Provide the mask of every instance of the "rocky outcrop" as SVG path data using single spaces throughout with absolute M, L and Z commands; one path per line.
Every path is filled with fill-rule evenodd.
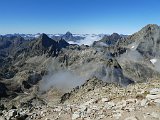
M 121 67 L 117 61 L 116 59 L 109 59 L 107 63 L 107 66 L 106 71 L 107 77 L 104 79 L 109 79 L 107 81 L 110 83 L 116 83 L 122 85 L 128 85 L 132 83 L 134 83 L 134 81 L 132 81 L 132 80 L 128 78 L 123 75 L 123 71 Z
M 97 41 L 96 40 L 93 44 L 93 46 L 99 46 L 103 47 L 101 46 L 107 47 L 108 46 L 112 46 L 116 45 L 117 42 L 122 38 L 124 37 L 119 35 L 120 34 L 114 33 L 111 35 L 105 35 L 101 40 Z
M 107 44 L 108 45 L 115 45 L 117 41 L 121 39 L 123 37 L 116 33 L 111 34 L 113 35 L 107 36 L 107 35 L 102 38 L 103 39 L 99 41 L 102 42 L 103 42 Z

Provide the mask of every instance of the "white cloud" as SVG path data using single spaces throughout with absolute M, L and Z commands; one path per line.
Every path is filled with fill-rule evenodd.
M 79 86 L 85 82 L 85 79 L 82 77 L 70 71 L 66 70 L 63 70 L 59 71 L 53 74 L 54 73 L 51 73 L 43 77 L 43 79 L 40 83 L 40 90 L 41 92 L 46 91 L 53 87 L 56 88 L 60 89 L 66 92 L 71 90 L 71 89 L 76 87 Z
M 91 44 L 95 41 L 99 41 L 98 40 L 102 39 L 103 36 L 95 35 L 86 35 L 84 39 L 77 40 L 76 42 L 72 41 L 68 41 L 68 43 L 72 44 L 76 44 L 80 45 L 84 44 L 85 45 L 93 45 Z

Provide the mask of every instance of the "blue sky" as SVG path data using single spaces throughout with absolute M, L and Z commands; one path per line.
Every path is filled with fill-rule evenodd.
M 11 33 L 65 33 L 66 31 L 70 31 L 73 33 L 111 33 L 115 32 L 123 34 L 131 34 L 139 30 L 144 26 L 148 24 L 156 24 L 160 25 L 160 0 L 0 0 L 0 34 Z

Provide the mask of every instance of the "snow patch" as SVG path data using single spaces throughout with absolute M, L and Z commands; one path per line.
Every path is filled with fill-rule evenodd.
M 154 64 L 158 61 L 157 60 L 156 58 L 152 59 L 149 61 L 153 64 Z
M 136 47 L 134 46 L 130 47 L 133 49 Z
M 133 42 L 135 43 L 130 43 L 132 44 L 128 45 L 128 48 L 132 50 L 133 51 L 135 51 L 137 48 L 139 44 L 139 42 Z

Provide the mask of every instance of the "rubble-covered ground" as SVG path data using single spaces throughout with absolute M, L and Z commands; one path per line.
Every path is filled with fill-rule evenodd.
M 56 105 L 53 105 L 48 102 L 43 101 L 38 95 L 23 101 L 27 101 L 20 106 L 22 107 L 17 108 L 13 106 L 9 109 L 4 108 L 1 104 L 0 108 L 1 120 L 24 120 L 22 119 L 31 120 L 64 120 L 68 119 L 77 120 L 117 120 L 160 120 L 160 84 L 158 80 L 153 80 L 147 83 L 139 83 L 125 87 L 121 87 L 114 84 L 104 84 L 99 80 L 93 78 L 79 88 L 78 90 L 71 92 L 71 96 L 65 99 L 64 103 L 60 103 Z M 99 82 L 99 86 L 92 87 L 92 89 L 88 88 L 88 86 L 93 86 L 94 81 Z M 47 98 L 49 101 L 49 97 Z

